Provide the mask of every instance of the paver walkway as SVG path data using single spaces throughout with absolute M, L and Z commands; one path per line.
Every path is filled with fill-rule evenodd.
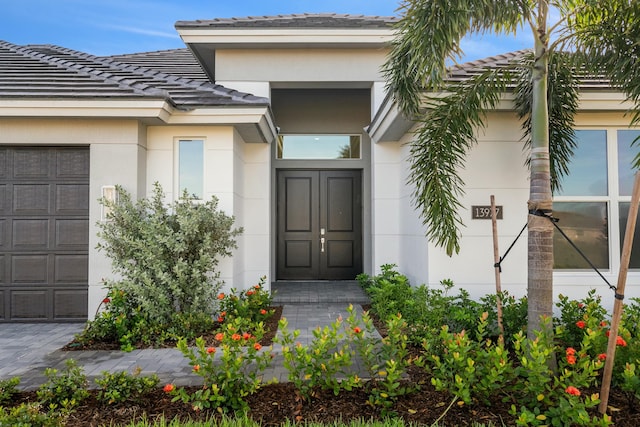
M 71 341 L 76 333 L 81 331 L 85 324 L 36 324 L 6 323 L 0 325 L 0 380 L 18 376 L 22 379 L 20 388 L 28 390 L 36 388 L 45 381 L 44 370 L 48 367 L 63 369 L 67 358 L 73 358 L 83 367 L 89 379 L 93 380 L 104 371 L 125 371 L 133 372 L 138 366 L 146 376 L 155 373 L 161 379 L 161 384 L 171 382 L 181 386 L 201 384 L 201 379 L 192 373 L 187 361 L 177 349 L 153 349 L 135 350 L 131 352 L 111 351 L 63 351 L 59 349 Z M 301 284 L 297 287 L 292 284 L 277 288 L 274 305 L 283 305 L 283 317 L 287 318 L 290 331 L 300 330 L 299 342 L 309 344 L 313 338 L 313 329 L 330 324 L 340 316 L 347 318 L 347 308 L 352 302 L 356 311 L 361 311 L 360 304 L 368 302 L 358 285 L 341 283 L 325 284 L 324 288 L 317 289 L 317 284 Z M 264 380 L 276 379 L 281 382 L 287 381 L 287 372 L 283 366 L 281 347 L 275 344 L 271 350 L 275 355 L 271 368 L 264 372 Z M 305 294 L 305 287 L 311 289 L 303 299 L 300 294 Z M 360 369 L 356 360 L 353 369 Z

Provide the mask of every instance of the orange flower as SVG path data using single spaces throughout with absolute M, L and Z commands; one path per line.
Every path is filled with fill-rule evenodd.
M 234 333 L 231 338 L 233 339 L 231 340 L 237 341 L 241 340 L 242 336 L 236 333 Z
M 268 312 L 264 309 L 261 309 L 260 312 L 261 315 L 266 315 L 267 313 Z
M 576 362 L 576 357 L 572 355 L 568 355 L 567 357 L 567 361 L 570 365 L 574 365 Z
M 250 334 L 246 332 L 242 334 L 244 335 L 242 336 L 244 340 L 249 340 L 251 338 L 251 334 Z
M 208 347 L 206 350 L 206 351 L 208 354 L 212 354 L 216 352 L 216 348 L 214 347 Z
M 574 348 L 570 347 L 569 346 L 566 350 L 566 355 L 569 356 L 574 356 L 576 354 L 576 350 Z
M 572 386 L 568 386 L 565 390 L 565 392 L 571 395 L 576 396 L 580 396 L 581 393 L 580 392 L 576 387 Z
M 200 369 L 200 365 L 197 364 L 193 366 L 193 370 L 194 372 L 198 372 Z
M 227 312 L 226 311 L 222 311 L 220 314 L 221 317 L 225 317 L 227 314 Z
M 172 392 L 175 388 L 175 386 L 173 384 L 169 383 L 170 384 L 166 384 L 163 389 L 164 392 L 168 393 Z
M 602 353 L 598 355 L 597 358 L 602 361 L 606 360 L 606 354 L 604 353 Z
M 214 338 L 218 341 L 222 341 L 224 337 L 224 334 L 222 333 L 217 333 Z
M 253 295 L 255 292 L 256 291 L 250 290 L 246 292 L 246 295 L 249 296 Z
M 223 293 L 219 293 L 217 297 L 218 300 L 221 300 L 225 298 L 225 294 Z
M 224 321 L 224 317 L 220 316 L 219 316 L 217 320 L 219 323 L 223 323 Z
M 261 288 L 262 287 L 258 284 L 254 286 L 254 289 L 258 289 L 257 290 Z
M 261 344 L 260 344 L 256 342 L 253 346 L 253 348 L 257 351 L 258 351 L 262 348 Z
M 619 345 L 623 347 L 626 347 L 627 345 L 626 341 L 620 336 L 617 336 L 616 339 L 616 345 Z
M 353 328 L 354 333 L 357 334 L 361 333 L 361 328 L 356 326 L 356 327 Z
M 581 329 L 584 329 L 586 325 L 586 322 L 582 321 L 584 320 L 580 320 L 576 322 L 576 326 Z
M 602 321 L 600 324 L 601 327 L 606 327 L 608 325 L 606 321 Z

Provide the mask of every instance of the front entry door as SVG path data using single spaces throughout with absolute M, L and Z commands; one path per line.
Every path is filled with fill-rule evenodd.
M 278 239 L 277 248 L 277 280 L 353 280 L 362 270 L 362 201 L 361 170 L 279 170 L 277 176 L 278 185 L 277 192 Z

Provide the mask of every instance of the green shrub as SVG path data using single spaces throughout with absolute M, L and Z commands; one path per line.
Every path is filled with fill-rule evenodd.
M 99 387 L 97 394 L 97 399 L 108 404 L 121 403 L 130 400 L 135 400 L 154 389 L 159 384 L 159 378 L 154 374 L 150 376 L 140 376 L 140 368 L 138 368 L 131 374 L 125 371 L 111 373 L 104 370 L 100 377 L 94 380 Z
M 123 188 L 118 187 L 119 200 L 115 202 L 102 199 L 101 203 L 110 210 L 106 221 L 99 223 L 101 242 L 97 245 L 111 260 L 119 279 L 105 281 L 107 296 L 103 302 L 104 309 L 98 312 L 94 321 L 90 322 L 84 332 L 77 337 L 77 342 L 107 341 L 120 342 L 123 350 L 131 350 L 137 343 L 148 344 L 161 343 L 185 331 L 184 325 L 197 321 L 207 327 L 206 316 L 212 317 L 217 308 L 215 298 L 221 286 L 216 268 L 220 257 L 231 255 L 231 250 L 236 247 L 235 238 L 243 230 L 231 228 L 235 219 L 220 211 L 216 197 L 205 203 L 192 202 L 184 193 L 182 199 L 168 206 L 164 202 L 161 186 L 155 183 L 153 197 L 135 202 Z
M 269 291 L 264 288 L 266 277 L 264 276 L 260 278 L 259 283 L 246 290 L 238 292 L 233 288 L 230 294 L 219 293 L 217 297 L 220 304 L 220 311 L 218 321 L 221 323 L 227 320 L 233 320 L 239 318 L 243 319 L 250 324 L 263 322 L 273 315 L 274 311 L 269 309 L 272 304 L 273 297 Z
M 63 419 L 59 414 L 42 412 L 40 404 L 36 403 L 21 403 L 20 405 L 9 408 L 4 408 L 0 406 L 0 427 L 59 427 L 63 425 Z
M 5 404 L 9 402 L 18 392 L 17 386 L 19 385 L 21 381 L 19 377 L 13 377 L 13 378 L 2 380 L 0 380 L 0 406 Z
M 184 389 L 177 389 L 171 384 L 166 385 L 164 390 L 175 395 L 174 401 L 181 400 L 186 403 L 191 403 L 195 409 L 214 408 L 220 412 L 235 411 L 246 412 L 249 408 L 245 398 L 256 391 L 262 382 L 261 373 L 270 365 L 272 357 L 271 353 L 267 351 L 261 351 L 262 347 L 259 343 L 264 334 L 264 328 L 262 322 L 251 327 L 252 333 L 240 330 L 244 323 L 239 319 L 224 323 L 222 330 L 214 337 L 220 343 L 219 347 L 206 346 L 202 337 L 196 338 L 196 348 L 189 347 L 185 339 L 179 339 L 177 347 L 189 361 L 194 373 L 202 377 L 204 381 L 203 388 L 189 395 Z
M 36 393 L 39 400 L 45 408 L 55 411 L 67 412 L 72 410 L 90 395 L 87 389 L 88 382 L 82 367 L 78 366 L 75 360 L 71 359 L 66 359 L 66 367 L 63 371 L 53 368 L 49 368 L 45 369 L 45 375 L 49 380 L 38 388 Z

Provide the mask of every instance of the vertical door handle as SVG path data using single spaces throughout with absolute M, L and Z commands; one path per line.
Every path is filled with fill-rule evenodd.
M 325 252 L 324 247 L 325 242 L 325 238 L 323 236 L 320 240 L 321 246 L 321 251 L 322 253 Z

